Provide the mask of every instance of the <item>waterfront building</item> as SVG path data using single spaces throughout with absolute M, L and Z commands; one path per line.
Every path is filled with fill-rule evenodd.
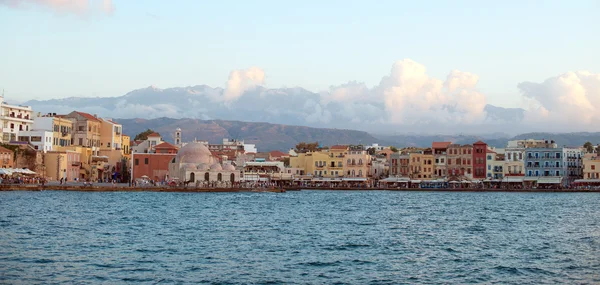
M 183 182 L 193 183 L 198 186 L 201 185 L 208 186 L 208 184 L 218 186 L 230 185 L 240 181 L 241 175 L 241 171 L 236 170 L 232 164 L 226 163 L 222 163 L 218 158 L 213 155 L 209 149 L 204 143 L 193 142 L 185 144 L 174 157 L 168 165 L 168 171 L 169 179 L 178 179 Z M 152 174 L 156 177 L 163 179 L 160 175 Z M 154 154 L 157 155 L 173 155 L 171 154 Z
M 557 144 L 553 141 L 545 141 L 544 143 L 535 147 L 525 149 L 525 169 L 527 177 L 553 177 L 554 179 L 550 183 L 561 182 L 565 174 L 563 158 L 563 152 L 562 148 L 558 148 Z M 539 184 L 539 180 L 537 180 Z
M 448 146 L 451 145 L 451 142 L 432 142 L 432 150 L 434 157 L 434 178 L 444 178 L 448 176 L 447 154 Z
M 110 150 L 115 150 L 122 153 L 122 125 L 108 118 L 99 119 L 101 124 L 100 131 L 100 149 L 105 151 Z
M 72 145 L 90 148 L 94 155 L 98 155 L 98 151 L 100 150 L 101 130 L 101 120 L 97 116 L 82 112 L 74 111 L 62 117 L 72 120 L 73 125 L 72 132 Z
M 261 182 L 284 181 L 292 181 L 294 176 L 291 170 L 287 172 L 282 161 L 265 161 L 261 162 L 253 161 L 251 162 L 246 162 L 243 167 L 243 171 L 242 180 L 249 182 Z
M 0 146 L 0 158 L 2 163 L 1 166 L 3 168 L 13 168 L 14 166 L 14 152 L 11 150 L 4 147 Z
M 487 145 L 484 141 L 478 141 L 473 144 L 473 154 L 472 158 L 473 168 L 473 179 L 486 179 L 486 167 Z
M 359 145 L 357 146 L 351 145 L 349 146 L 339 146 L 338 152 L 333 154 L 334 156 L 338 155 L 343 157 L 345 161 L 343 165 L 343 176 L 349 178 L 360 178 L 366 181 L 367 176 L 368 178 L 369 169 L 371 165 L 371 157 L 363 146 Z M 329 151 L 335 151 L 333 148 Z
M 304 169 L 299 175 L 310 175 L 314 177 L 325 177 L 330 178 L 339 177 L 343 177 L 345 172 L 345 154 L 348 150 L 348 146 L 340 145 L 335 145 L 326 150 L 312 152 L 300 153 L 296 156 L 290 157 L 290 167 L 295 168 Z
M 412 179 L 432 179 L 434 171 L 434 157 L 430 148 L 421 152 L 414 152 L 409 154 L 409 164 L 410 168 L 409 177 Z
M 18 142 L 25 142 L 31 144 L 36 150 L 43 151 L 49 151 L 56 150 L 56 147 L 53 146 L 53 142 L 55 141 L 54 134 L 53 132 L 44 130 L 32 130 L 28 131 L 24 131 L 19 133 Z
M 390 176 L 399 177 L 408 177 L 409 173 L 409 166 L 410 158 L 408 154 L 394 153 L 390 155 L 390 168 L 389 173 L 390 171 Z
M 159 182 L 168 180 L 170 171 L 169 165 L 176 155 L 177 154 L 137 153 L 131 153 L 131 160 L 132 167 L 131 176 L 134 182 L 141 179 L 154 180 Z
M 75 179 L 80 177 L 81 155 L 79 152 L 70 150 L 62 150 L 60 151 L 48 151 L 43 154 L 44 159 L 45 171 L 45 175 L 48 179 L 56 181 L 60 180 L 61 178 L 66 181 L 74 181 Z
M 0 136 L 0 141 L 3 143 L 8 143 L 12 141 L 17 141 L 20 132 L 32 130 L 33 124 L 33 112 L 31 106 L 12 105 L 5 102 L 3 94 L 0 97 L 0 122 L 2 126 L 2 136 Z
M 492 150 L 488 149 L 486 155 L 486 175 L 487 179 L 503 179 L 504 175 L 504 167 L 505 163 L 504 159 L 506 154 L 499 154 Z
M 33 118 L 34 122 L 32 129 L 34 131 L 47 131 L 52 132 L 51 136 L 45 136 L 51 139 L 50 148 L 45 150 L 60 150 L 61 147 L 65 147 L 70 146 L 72 142 L 73 122 L 69 119 L 55 113 L 50 113 L 43 115 L 39 114 Z M 32 132 L 25 135 L 21 135 L 31 137 Z M 32 142 L 33 145 L 39 146 L 39 144 L 35 144 Z
M 128 158 L 131 152 L 130 146 L 131 142 L 130 136 L 124 135 L 122 137 L 123 145 L 122 150 L 122 154 Z
M 563 160 L 562 162 L 563 168 L 563 172 L 566 180 L 565 183 L 569 184 L 575 180 L 583 178 L 583 158 L 584 152 L 583 148 L 579 147 L 563 147 L 562 150 L 563 154 L 562 155 Z
M 472 167 L 473 167 L 472 161 L 473 155 L 473 145 L 466 145 L 452 144 L 448 146 L 447 158 L 448 176 L 452 180 L 473 179 Z
M 583 179 L 588 179 L 586 180 L 595 179 L 600 179 L 600 157 L 593 153 L 588 153 L 583 157 L 582 161 L 583 167 L 582 171 L 583 175 Z

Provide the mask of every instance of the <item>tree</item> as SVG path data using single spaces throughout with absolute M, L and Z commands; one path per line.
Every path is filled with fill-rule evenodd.
M 290 165 L 290 157 L 284 157 L 282 161 L 283 161 L 285 167 L 289 167 Z
M 142 140 L 147 140 L 148 136 L 149 135 L 155 132 L 151 129 L 147 129 L 147 130 L 140 133 L 136 135 L 134 139 L 135 141 Z
M 318 142 L 310 143 L 303 142 L 299 142 L 295 147 L 295 151 L 298 153 L 314 152 L 318 150 L 319 148 L 319 144 Z
M 370 155 L 375 155 L 376 153 L 376 149 L 372 147 L 371 147 L 367 149 L 367 153 Z
M 398 149 L 394 146 L 390 146 L 390 150 L 394 152 L 394 153 L 398 152 Z
M 592 143 L 588 141 L 586 142 L 585 142 L 583 146 L 586 150 L 589 153 L 593 153 L 594 151 L 594 147 Z

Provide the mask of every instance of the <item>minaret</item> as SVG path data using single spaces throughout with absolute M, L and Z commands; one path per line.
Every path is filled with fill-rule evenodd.
M 181 148 L 182 146 L 181 130 L 182 129 L 178 128 L 175 130 L 175 134 L 174 141 L 176 146 Z

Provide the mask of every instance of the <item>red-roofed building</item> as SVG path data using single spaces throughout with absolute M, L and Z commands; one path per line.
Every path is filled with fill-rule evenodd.
M 439 178 L 443 178 L 448 176 L 448 164 L 447 166 L 448 159 L 447 154 L 448 148 L 451 144 L 451 142 L 432 142 L 432 152 L 434 156 L 434 177 Z
M 167 142 L 164 142 L 160 144 L 155 146 L 154 149 L 155 149 L 155 153 L 159 153 L 176 154 L 178 150 L 179 149 L 175 146 Z
M 281 161 L 285 159 L 285 158 L 289 158 L 291 156 L 287 153 L 286 153 L 279 151 L 271 151 L 269 154 L 269 160 L 272 161 Z
M 348 146 L 346 145 L 334 145 L 330 147 L 330 150 L 347 150 L 348 148 Z
M 161 137 L 160 134 L 159 134 L 155 132 L 152 133 L 147 135 L 148 138 L 153 137 Z
M 82 112 L 73 111 L 63 117 L 70 119 L 73 123 L 72 138 L 73 142 L 72 145 L 75 146 L 89 147 L 93 149 L 94 155 L 97 155 L 99 148 L 101 144 L 100 140 L 101 136 L 101 121 L 95 116 Z
M 473 166 L 473 179 L 486 179 L 487 157 L 486 159 L 487 153 L 487 144 L 481 141 L 477 141 L 477 142 L 473 144 L 473 160 L 472 158 Z

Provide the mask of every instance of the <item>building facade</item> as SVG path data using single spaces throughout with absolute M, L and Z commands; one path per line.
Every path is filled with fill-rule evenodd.
M 102 124 L 100 120 L 94 114 L 94 116 L 87 113 L 74 111 L 62 117 L 67 118 L 72 122 L 73 126 L 72 133 L 72 145 L 84 147 L 91 148 L 93 152 L 96 156 L 100 148 L 101 134 L 101 128 Z
M 448 176 L 448 167 L 447 162 L 448 158 L 447 155 L 448 148 L 451 144 L 451 142 L 432 142 L 432 150 L 434 157 L 434 177 L 439 178 L 444 178 Z
M 3 96 L 0 96 L 0 122 L 2 126 L 2 136 L 0 136 L 1 142 L 8 143 L 11 141 L 17 141 L 20 132 L 32 130 L 33 124 L 33 115 L 32 108 L 29 106 L 12 105 L 5 102 Z

